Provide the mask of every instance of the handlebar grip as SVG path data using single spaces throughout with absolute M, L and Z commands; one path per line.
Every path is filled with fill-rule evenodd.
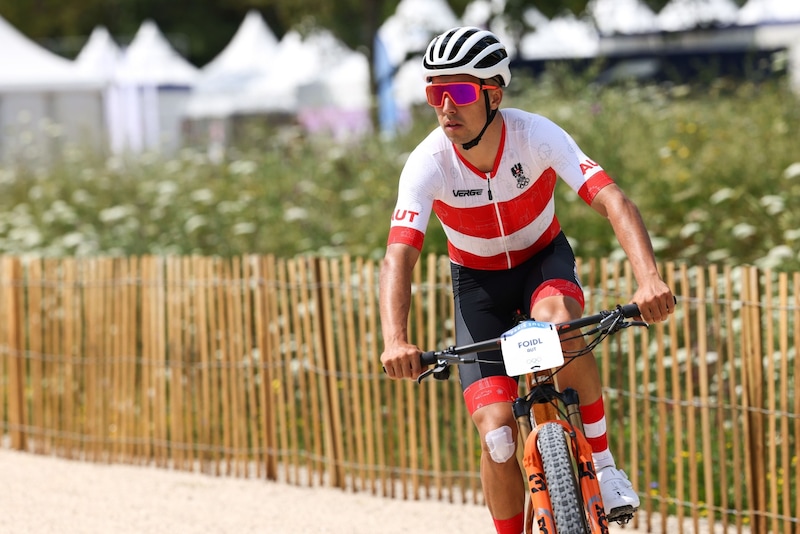
M 621 306 L 621 311 L 624 318 L 630 318 L 640 316 L 641 313 L 637 303 L 631 303 Z
M 420 361 L 423 366 L 428 366 L 437 363 L 437 356 L 435 351 L 428 351 L 426 352 L 422 352 L 420 356 Z
M 636 317 L 641 315 L 640 309 L 636 303 L 631 303 L 626 305 L 621 306 L 622 314 L 624 318 L 629 318 Z M 673 297 L 674 303 L 677 303 L 677 297 Z

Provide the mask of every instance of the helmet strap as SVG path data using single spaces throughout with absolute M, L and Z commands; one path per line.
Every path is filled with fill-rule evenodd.
M 469 150 L 477 145 L 480 141 L 483 135 L 493 120 L 497 113 L 497 109 L 491 109 L 491 107 L 487 89 L 483 89 L 487 118 L 486 122 L 479 134 L 472 140 L 462 145 L 463 150 Z M 479 84 L 483 85 L 485 84 L 485 80 L 481 79 Z

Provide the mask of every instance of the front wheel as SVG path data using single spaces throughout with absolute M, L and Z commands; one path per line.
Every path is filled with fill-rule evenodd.
M 556 423 L 545 423 L 538 433 L 537 446 L 540 453 L 556 527 L 558 534 L 584 534 L 589 532 L 575 470 L 563 427 Z

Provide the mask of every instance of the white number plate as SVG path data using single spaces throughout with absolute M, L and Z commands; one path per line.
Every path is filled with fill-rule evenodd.
M 559 367 L 565 363 L 559 337 L 554 324 L 537 321 L 524 321 L 501 336 L 501 349 L 508 376 L 517 376 L 533 372 Z

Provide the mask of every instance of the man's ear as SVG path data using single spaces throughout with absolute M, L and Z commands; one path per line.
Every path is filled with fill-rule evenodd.
M 498 109 L 502 101 L 503 96 L 503 92 L 502 88 L 498 89 L 490 90 L 490 104 L 492 109 Z

